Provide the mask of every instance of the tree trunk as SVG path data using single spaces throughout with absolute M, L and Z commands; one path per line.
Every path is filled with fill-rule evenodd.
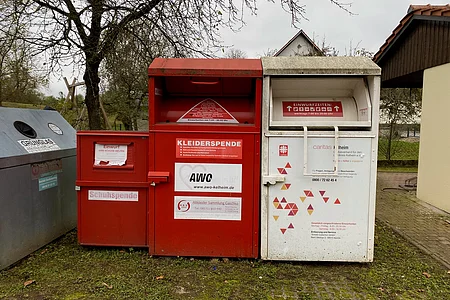
M 388 138 L 388 142 L 386 154 L 386 158 L 387 160 L 391 160 L 391 155 L 392 141 L 394 133 L 394 127 L 395 123 L 391 121 L 390 126 L 389 134 Z
M 99 74 L 99 62 L 92 62 L 86 61 L 86 69 L 83 78 L 85 83 L 86 89 L 85 101 L 88 113 L 88 117 L 89 127 L 90 130 L 99 130 L 104 129 L 103 123 L 101 118 L 101 114 L 99 96 L 99 85 L 100 81 Z M 87 54 L 86 57 L 90 57 Z

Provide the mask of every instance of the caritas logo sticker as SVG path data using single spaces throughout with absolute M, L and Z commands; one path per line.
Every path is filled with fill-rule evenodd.
M 288 149 L 289 151 L 288 145 L 284 144 L 280 144 L 282 145 L 279 145 L 279 156 L 288 156 Z
M 343 112 L 342 103 L 339 101 L 283 101 L 282 103 L 283 113 L 283 117 L 343 117 Z

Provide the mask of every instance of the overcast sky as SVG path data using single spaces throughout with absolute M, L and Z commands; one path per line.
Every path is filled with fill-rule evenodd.
M 356 15 L 350 15 L 333 4 L 328 0 L 301 0 L 306 6 L 306 16 L 309 20 L 302 20 L 297 29 L 292 27 L 290 15 L 283 10 L 277 0 L 273 3 L 262 0 L 258 0 L 258 16 L 246 16 L 247 26 L 237 33 L 227 30 L 222 30 L 222 37 L 225 43 L 246 52 L 249 57 L 259 57 L 268 49 L 279 49 L 287 42 L 301 29 L 313 40 L 321 42 L 325 36 L 326 43 L 338 49 L 340 55 L 345 55 L 350 47 L 351 42 L 354 48 L 359 42 L 359 46 L 373 52 L 377 52 L 380 47 L 406 14 L 410 4 L 421 5 L 429 4 L 425 2 L 413 2 L 406 0 L 340 0 L 344 3 L 353 3 L 349 9 Z M 445 1 L 431 1 L 431 5 L 448 4 L 450 0 Z
M 353 3 L 349 9 L 356 15 L 351 15 L 334 5 L 328 0 L 301 0 L 306 6 L 306 16 L 309 20 L 302 20 L 296 29 L 291 24 L 290 15 L 282 9 L 278 0 L 273 3 L 263 0 L 258 0 L 258 15 L 245 15 L 246 26 L 236 33 L 228 29 L 220 30 L 224 44 L 245 51 L 249 58 L 259 57 L 269 49 L 279 49 L 283 46 L 301 29 L 312 39 L 320 43 L 325 39 L 326 44 L 334 47 L 339 51 L 339 55 L 345 55 L 352 44 L 353 48 L 357 45 L 370 51 L 377 52 L 380 47 L 406 14 L 410 4 L 423 5 L 429 3 L 413 2 L 406 0 L 341 0 L 345 3 Z M 62 80 L 53 79 L 48 92 L 56 96 L 60 90 L 66 95 L 67 91 Z M 450 0 L 445 1 L 432 1 L 431 5 L 448 4 Z M 71 83 L 70 74 L 66 74 Z M 82 81 L 82 76 L 79 76 L 79 81 Z

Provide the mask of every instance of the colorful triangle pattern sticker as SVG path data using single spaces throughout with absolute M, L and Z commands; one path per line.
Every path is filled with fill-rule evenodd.
M 300 199 L 303 203 L 307 197 L 301 196 Z
M 289 162 L 285 165 L 286 170 L 288 168 L 292 168 Z
M 281 203 L 287 203 L 287 200 L 283 197 L 281 201 Z
M 294 227 L 292 223 L 290 223 L 290 226 L 289 224 L 288 229 L 294 229 Z
M 325 196 L 323 195 L 327 192 L 325 191 L 320 191 L 318 192 L 322 195 L 320 196 Z
M 273 204 L 275 208 L 278 208 L 279 204 L 279 201 L 277 197 L 275 197 L 274 201 L 273 199 Z
M 307 209 L 307 210 L 310 216 L 313 212 L 314 210 L 314 209 L 312 205 L 310 204 Z
M 277 168 L 277 169 L 280 174 L 286 175 L 287 173 L 285 169 L 286 168 Z
M 282 185 L 281 190 L 288 190 L 290 188 L 291 184 L 286 184 L 288 183 Z
M 283 235 L 284 233 L 285 235 L 285 233 L 287 229 L 285 228 L 280 228 L 280 229 Z
M 327 203 L 329 199 L 329 197 L 323 197 L 324 202 Z
M 304 190 L 305 196 L 308 197 L 314 197 L 313 193 L 311 192 L 313 191 L 308 190 Z
M 340 200 L 337 198 L 334 203 L 335 204 L 341 204 Z
M 276 216 L 274 215 L 273 217 L 275 221 L 277 221 L 279 217 L 280 216 Z

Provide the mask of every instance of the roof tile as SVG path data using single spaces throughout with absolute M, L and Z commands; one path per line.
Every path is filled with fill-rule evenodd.
M 374 56 L 373 60 L 377 63 L 386 50 L 400 34 L 407 25 L 414 15 L 431 16 L 441 16 L 446 17 L 450 16 L 450 4 L 442 5 L 432 5 L 428 4 L 426 5 L 410 5 L 406 16 L 404 17 L 393 31 L 391 35 L 386 39 L 385 43 L 381 46 L 379 50 Z

